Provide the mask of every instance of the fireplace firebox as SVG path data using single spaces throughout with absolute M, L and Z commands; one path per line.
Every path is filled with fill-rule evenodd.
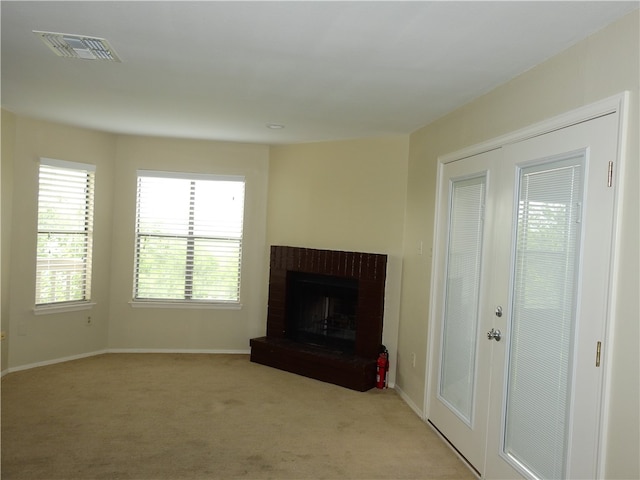
M 353 354 L 355 350 L 358 291 L 358 281 L 354 279 L 297 272 L 290 272 L 288 282 L 288 308 L 286 336 L 294 341 L 338 351 Z
M 283 246 L 271 246 L 267 333 L 265 337 L 251 339 L 251 361 L 361 391 L 375 387 L 376 360 L 381 347 L 387 256 L 379 254 L 322 250 Z

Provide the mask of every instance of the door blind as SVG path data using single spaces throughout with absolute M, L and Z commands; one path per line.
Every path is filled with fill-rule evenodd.
M 467 423 L 471 424 L 474 386 L 480 286 L 481 258 L 483 241 L 484 223 L 483 219 L 486 187 L 486 176 L 451 182 L 449 236 L 448 242 L 445 302 L 441 356 L 440 395 L 450 408 Z
M 521 169 L 519 180 L 519 200 L 515 252 L 514 282 L 504 452 L 537 478 L 564 478 L 566 465 L 573 343 L 576 321 L 575 317 L 581 205 L 583 188 L 583 155 Z

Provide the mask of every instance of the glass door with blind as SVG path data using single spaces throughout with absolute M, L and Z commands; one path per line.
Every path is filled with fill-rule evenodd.
M 438 220 L 447 226 L 439 230 L 434 258 L 437 278 L 443 279 L 439 286 L 439 293 L 434 301 L 436 316 L 441 320 L 434 325 L 434 355 L 437 359 L 430 374 L 436 382 L 431 389 L 429 422 L 457 448 L 477 472 L 481 474 L 484 462 L 484 440 L 486 436 L 486 414 L 490 376 L 490 345 L 480 342 L 485 327 L 489 279 L 490 263 L 488 247 L 491 243 L 490 232 L 487 227 L 491 222 L 493 207 L 493 170 L 500 155 L 500 150 L 481 154 L 441 166 Z
M 614 188 L 608 185 L 609 161 L 616 156 L 618 117 L 612 114 L 504 147 L 500 182 L 503 195 L 515 199 L 509 206 L 505 203 L 496 215 L 494 264 L 496 268 L 491 295 L 495 303 L 505 305 L 503 318 L 494 318 L 494 327 L 503 330 L 503 342 L 492 341 L 493 354 L 485 477 L 511 479 L 520 477 L 534 479 L 597 478 L 603 371 L 600 357 L 605 335 L 614 217 Z
M 482 478 L 526 479 L 596 478 L 597 468 L 602 378 L 599 356 L 605 332 L 614 211 L 614 189 L 607 186 L 608 161 L 616 156 L 618 115 L 612 114 L 442 166 L 439 191 L 439 206 L 434 265 L 434 307 L 432 380 L 430 390 L 429 420 L 462 454 Z M 473 191 L 473 200 L 465 194 Z

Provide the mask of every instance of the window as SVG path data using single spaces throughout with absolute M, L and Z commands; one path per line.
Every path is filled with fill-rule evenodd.
M 39 177 L 36 278 L 35 304 L 41 306 L 71 302 L 89 301 L 91 293 L 91 267 L 92 251 L 95 166 L 90 165 L 43 158 L 40 160 Z
M 138 171 L 134 284 L 133 301 L 149 300 L 190 303 L 239 303 L 245 185 L 244 177 L 188 174 L 146 171 Z

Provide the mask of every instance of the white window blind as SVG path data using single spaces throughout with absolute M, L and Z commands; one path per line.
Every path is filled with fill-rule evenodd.
M 583 190 L 583 169 L 584 155 L 521 169 L 519 181 L 519 202 L 515 257 L 514 289 L 504 451 L 537 478 L 565 478 L 567 452 L 573 341 L 576 322 L 577 275 L 580 246 L 580 219 Z
M 93 225 L 95 166 L 71 162 L 42 158 L 40 162 L 39 174 L 36 281 L 35 305 L 57 304 L 64 302 L 86 301 L 90 298 Z
M 238 303 L 240 299 L 240 285 L 242 250 L 245 182 L 243 177 L 205 175 L 144 171 L 138 171 L 134 289 L 133 300 L 150 300 L 187 302 Z
M 446 286 L 441 355 L 441 371 L 439 393 L 443 400 L 467 423 L 471 424 L 474 386 L 477 331 L 478 325 L 481 264 L 484 224 L 483 220 L 486 188 L 486 175 L 474 178 L 454 181 L 451 186 L 448 248 L 447 257 Z

